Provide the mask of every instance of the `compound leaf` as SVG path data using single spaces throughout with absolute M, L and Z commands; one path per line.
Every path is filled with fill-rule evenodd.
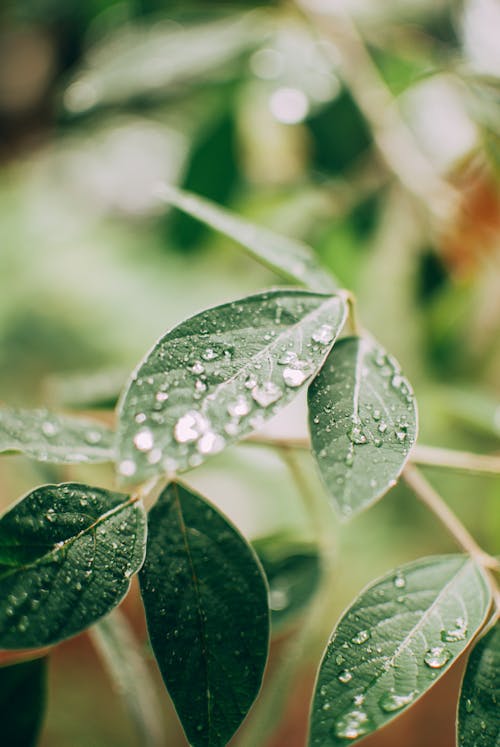
M 202 498 L 180 484 L 172 483 L 163 492 L 149 514 L 149 532 L 146 560 L 139 577 L 151 643 L 164 680 L 190 743 L 195 747 L 224 747 L 246 715 L 259 690 L 268 653 L 269 617 L 266 586 L 262 570 L 252 549 L 235 528 L 213 507 Z
M 34 490 L 18 502 L 0 518 L 0 647 L 8 649 L 46 646 L 76 634 L 92 624 L 116 606 L 128 590 L 132 574 L 138 571 L 143 561 L 146 541 L 146 520 L 143 505 L 122 494 L 74 483 L 45 485 Z
M 277 411 L 293 399 L 308 379 L 318 370 L 344 323 L 347 308 L 343 295 L 329 296 L 297 290 L 285 290 L 260 294 L 204 311 L 182 323 L 160 339 L 134 373 L 120 402 L 118 439 L 119 469 L 122 476 L 136 480 L 164 471 L 181 471 L 198 465 L 208 457 L 259 427 Z
M 371 505 L 391 487 L 402 470 L 417 435 L 417 416 L 416 403 L 410 384 L 402 375 L 398 363 L 372 340 L 356 337 L 341 340 L 329 355 L 322 369 L 310 386 L 308 395 L 309 419 L 313 453 L 317 461 L 321 475 L 336 508 L 342 517 L 347 518 Z
M 476 644 L 470 655 L 463 681 L 458 712 L 458 747 L 499 747 L 500 740 L 500 621 Z
M 442 675 L 467 645 L 484 621 L 490 605 L 491 597 L 489 587 L 481 571 L 471 559 L 458 555 L 428 557 L 406 565 L 388 574 L 364 590 L 340 620 L 327 647 L 319 671 L 312 709 L 310 746 L 344 747 L 347 739 L 353 742 L 381 727 L 413 703 Z
M 22 662 L 7 666 L 0 667 L 0 718 L 2 733 L 2 743 L 9 747 L 32 747 L 36 745 L 45 707 L 46 675 L 47 661 L 44 657 Z
M 43 409 L 18 409 L 2 407 L 0 411 L 0 452 L 20 452 L 39 461 L 58 463 L 102 462 L 115 460 L 113 447 L 114 434 L 110 429 L 95 421 L 59 414 L 51 413 Z
M 232 238 L 244 248 L 249 255 L 285 279 L 305 286 L 315 291 L 326 292 L 333 292 L 338 286 L 333 277 L 319 266 L 310 247 L 300 241 L 285 237 L 270 230 L 247 221 L 214 203 L 193 193 L 181 190 L 171 185 L 164 184 L 158 191 L 158 195 L 167 202 L 216 230 Z

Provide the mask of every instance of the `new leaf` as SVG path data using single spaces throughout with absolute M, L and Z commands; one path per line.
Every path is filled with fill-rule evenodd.
M 266 585 L 261 568 L 251 547 L 227 519 L 203 499 L 180 484 L 172 483 L 163 492 L 149 515 L 149 532 L 146 561 L 139 577 L 151 643 L 164 680 L 190 743 L 196 747 L 224 747 L 246 715 L 259 690 L 268 653 L 269 621 Z

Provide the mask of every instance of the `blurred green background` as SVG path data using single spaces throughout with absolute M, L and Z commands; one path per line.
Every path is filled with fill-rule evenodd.
M 0 397 L 7 404 L 96 412 L 106 419 L 130 370 L 164 330 L 203 308 L 279 283 L 278 279 L 239 252 L 232 242 L 158 202 L 153 189 L 162 179 L 193 190 L 261 224 L 310 243 L 324 264 L 358 297 L 362 321 L 399 360 L 418 393 L 421 443 L 487 453 L 499 450 L 500 304 L 500 7 L 497 0 L 472 0 L 462 3 L 420 0 L 306 0 L 274 3 L 140 0 L 5 0 L 0 11 Z M 331 533 L 338 564 L 324 636 L 342 609 L 361 587 L 379 573 L 417 556 L 453 550 L 452 542 L 405 488 L 400 485 L 369 513 Z M 189 481 L 222 507 L 252 540 L 278 533 L 308 543 L 313 531 L 298 491 L 280 457 L 268 450 L 241 444 L 189 475 Z M 57 648 L 52 661 L 49 711 L 42 742 L 45 747 L 134 747 L 140 744 L 86 637 Z M 485 548 L 498 554 L 500 481 L 492 478 L 429 470 L 428 475 Z M 37 483 L 71 478 L 105 486 L 113 483 L 111 468 L 81 466 L 59 470 L 11 456 L 0 462 L 0 503 L 3 508 Z M 433 737 L 423 736 L 406 716 L 370 744 L 453 745 L 447 694 L 426 713 L 433 721 Z M 290 681 L 291 710 L 267 745 L 302 747 L 308 693 Z M 306 431 L 303 400 L 278 417 L 274 432 L 301 435 Z M 165 709 L 165 745 L 185 745 L 171 707 L 158 682 Z M 145 637 L 141 610 L 135 589 L 125 606 L 140 636 Z M 323 490 L 306 456 L 302 464 L 318 494 Z M 434 184 L 453 196 L 453 206 L 442 207 Z M 304 663 L 310 678 L 322 640 Z

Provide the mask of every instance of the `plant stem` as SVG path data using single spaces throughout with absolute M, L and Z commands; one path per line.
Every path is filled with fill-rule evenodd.
M 437 492 L 415 466 L 408 464 L 403 471 L 403 478 L 421 502 L 429 508 L 440 521 L 461 548 L 466 552 L 485 569 L 496 570 L 500 569 L 500 561 L 484 551 Z

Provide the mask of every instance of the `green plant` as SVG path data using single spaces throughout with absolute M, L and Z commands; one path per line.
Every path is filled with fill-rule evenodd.
M 211 747 L 226 745 L 246 716 L 259 691 L 268 653 L 271 603 L 276 627 L 310 604 L 308 636 L 318 617 L 314 605 L 327 593 L 331 562 L 330 507 L 346 520 L 371 507 L 401 477 L 450 532 L 464 554 L 428 557 L 395 569 L 366 588 L 343 615 L 334 630 L 319 669 L 310 720 L 310 745 L 330 747 L 358 741 L 413 705 L 468 647 L 471 652 L 458 709 L 458 737 L 460 746 L 498 744 L 499 591 L 494 576 L 500 562 L 483 551 L 417 469 L 415 462 L 452 466 L 458 455 L 417 445 L 417 410 L 413 391 L 394 358 L 373 339 L 356 318 L 354 298 L 320 267 L 306 246 L 251 225 L 196 196 L 163 185 L 157 196 L 237 240 L 252 256 L 301 289 L 286 287 L 233 301 L 198 314 L 166 333 L 134 371 L 118 403 L 116 432 L 94 421 L 37 410 L 0 409 L 0 452 L 22 452 L 39 461 L 57 464 L 115 461 L 122 492 L 75 483 L 41 485 L 22 498 L 0 518 L 0 646 L 6 650 L 49 647 L 88 628 L 125 697 L 144 744 L 161 744 L 143 667 L 124 619 L 114 610 L 128 590 L 132 576 L 138 574 L 152 649 L 190 744 Z M 289 546 L 282 555 L 279 541 L 256 542 L 254 549 L 212 503 L 177 478 L 234 443 L 241 440 L 278 450 L 302 491 L 317 534 L 310 546 Z M 10 744 L 34 744 L 42 712 L 44 658 L 0 669 L 2 726 Z M 258 434 L 262 426 L 307 386 L 310 441 L 274 438 Z M 300 465 L 299 451 L 311 448 L 325 487 L 324 496 L 310 490 Z M 498 458 L 458 454 L 460 467 L 499 472 Z M 251 746 L 263 743 L 267 726 L 265 711 L 262 719 L 242 740 Z M 280 589 L 278 580 L 288 573 L 306 581 Z M 22 687 L 25 721 L 11 705 Z

